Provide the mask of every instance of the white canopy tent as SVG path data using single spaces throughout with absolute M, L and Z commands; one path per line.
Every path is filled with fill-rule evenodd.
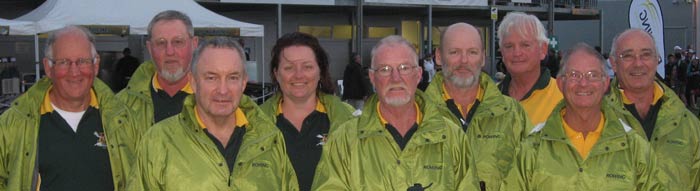
M 251 37 L 263 37 L 263 26 L 234 20 L 217 14 L 201 6 L 192 0 L 150 0 L 146 1 L 136 0 L 48 0 L 36 9 L 16 19 L 20 21 L 32 21 L 37 23 L 37 32 L 42 33 L 57 29 L 67 25 L 128 25 L 130 28 L 130 34 L 143 35 L 147 33 L 147 27 L 150 20 L 158 13 L 165 10 L 177 10 L 186 14 L 192 19 L 194 27 L 198 28 L 202 27 L 225 28 L 240 28 L 240 36 Z
M 35 35 L 36 28 L 34 22 L 24 21 L 20 21 L 1 19 L 0 17 L 0 26 L 8 26 L 9 28 L 9 35 Z
M 135 35 L 146 35 L 148 24 L 153 17 L 158 13 L 167 10 L 175 10 L 180 11 L 188 15 L 191 19 L 195 28 L 219 28 L 230 29 L 234 28 L 239 29 L 241 37 L 263 37 L 264 31 L 264 26 L 234 20 L 217 14 L 201 6 L 192 0 L 150 0 L 146 1 L 138 0 L 48 0 L 34 10 L 26 14 L 15 19 L 17 21 L 26 21 L 36 24 L 36 29 L 33 34 L 47 32 L 61 28 L 67 25 L 129 26 L 129 33 Z M 35 49 L 36 61 L 36 70 L 37 82 L 39 78 L 39 61 L 38 44 Z M 38 43 L 38 38 L 35 38 L 35 43 Z

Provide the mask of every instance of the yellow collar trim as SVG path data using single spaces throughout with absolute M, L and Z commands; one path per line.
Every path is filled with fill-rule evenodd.
M 443 101 L 446 101 L 452 99 L 448 92 L 447 92 L 444 81 L 442 84 L 442 93 Z M 477 96 L 475 100 L 476 101 L 477 100 L 482 101 L 484 92 L 482 87 L 479 84 L 477 91 Z M 454 103 L 457 107 L 461 114 L 464 114 L 465 112 L 461 106 L 462 105 L 458 104 Z M 472 103 L 468 105 L 467 111 L 471 110 L 472 107 L 474 103 L 473 101 Z
M 235 112 L 236 122 L 236 127 L 242 127 L 248 125 L 249 121 L 248 122 L 247 118 L 240 108 L 241 107 L 237 108 Z M 197 109 L 195 109 L 195 117 L 197 122 L 202 129 L 206 129 L 206 127 L 202 121 L 200 116 L 198 113 Z
M 315 110 L 322 113 L 326 113 L 327 111 L 325 107 L 320 101 L 321 100 L 317 97 L 316 99 L 317 101 L 316 105 Z M 276 115 L 279 115 L 283 113 L 282 108 L 283 97 L 279 99 Z
M 416 115 L 417 117 L 416 124 L 420 125 L 421 121 L 422 123 L 422 117 L 423 119 L 422 113 L 419 108 L 418 104 L 414 102 L 414 106 L 416 110 Z M 380 122 L 384 127 L 388 123 L 387 121 L 382 115 L 380 111 L 380 105 L 378 101 L 377 104 L 377 108 L 376 106 L 377 111 L 380 121 Z
M 664 93 L 664 91 L 661 87 L 657 82 L 654 82 L 654 84 L 653 99 L 652 104 L 655 104 L 660 100 Z M 627 98 L 627 97 L 625 94 L 623 89 L 620 89 L 622 96 L 621 95 L 624 104 L 633 104 L 633 102 Z
M 49 93 L 51 90 L 53 86 L 51 86 L 45 94 L 43 102 L 40 107 L 40 114 L 42 115 L 46 113 L 52 112 L 55 110 L 54 109 L 51 104 Z M 90 106 L 95 107 L 93 108 L 99 109 L 99 104 L 97 99 L 96 94 L 92 88 L 90 91 L 90 98 L 91 96 L 90 102 Z
M 158 92 L 158 91 L 163 89 L 161 85 L 159 83 L 157 79 L 158 75 L 158 73 L 156 72 L 153 77 L 152 80 L 152 85 L 155 91 Z M 193 91 L 189 81 L 187 83 L 180 91 L 182 91 L 189 94 L 193 94 Z

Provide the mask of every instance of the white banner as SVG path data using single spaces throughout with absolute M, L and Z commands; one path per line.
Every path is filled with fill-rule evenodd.
M 629 10 L 629 22 L 630 28 L 637 28 L 642 29 L 652 35 L 655 41 L 657 48 L 658 55 L 662 58 L 662 62 L 657 66 L 657 72 L 662 78 L 665 76 L 664 69 L 665 62 L 664 39 L 663 18 L 661 10 L 657 0 L 633 0 L 630 5 Z
M 401 4 L 410 4 L 431 5 L 446 5 L 469 6 L 488 6 L 487 0 L 365 0 L 365 2 L 370 3 L 378 3 Z
M 308 5 L 335 5 L 335 0 L 295 0 L 291 1 L 287 0 L 220 0 L 220 2 L 233 3 L 245 3 L 260 4 L 258 3 L 265 4 L 289 4 Z

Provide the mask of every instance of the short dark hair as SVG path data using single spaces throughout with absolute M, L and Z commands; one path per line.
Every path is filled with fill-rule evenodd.
M 242 71 L 244 75 L 248 75 L 245 69 L 245 55 L 242 48 L 240 44 L 233 39 L 229 37 L 218 36 L 220 37 L 215 37 L 205 41 L 200 42 L 198 46 L 195 50 L 193 54 L 193 58 L 192 58 L 190 67 L 192 73 L 196 73 L 197 70 L 196 67 L 199 62 L 202 53 L 205 49 L 210 48 L 219 48 L 230 49 L 233 51 L 237 52 L 240 59 L 242 63 L 244 70 Z
M 270 75 L 274 84 L 279 85 L 273 71 L 278 70 L 282 52 L 285 48 L 293 46 L 305 46 L 310 48 L 314 53 L 316 61 L 320 70 L 320 80 L 316 89 L 327 94 L 333 94 L 335 90 L 335 83 L 332 82 L 329 70 L 329 61 L 327 53 L 320 45 L 318 39 L 308 34 L 299 32 L 294 32 L 290 33 L 287 33 L 277 40 L 272 50 L 272 58 L 270 64 Z

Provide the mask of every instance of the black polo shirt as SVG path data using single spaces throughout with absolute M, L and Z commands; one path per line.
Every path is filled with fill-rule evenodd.
M 459 119 L 459 122 L 464 132 L 466 132 L 471 121 L 480 103 L 483 98 L 483 89 L 479 85 L 476 98 L 473 103 L 469 105 L 466 109 L 467 112 L 466 119 L 463 114 L 465 112 L 461 106 L 456 104 L 453 99 L 449 94 L 446 89 L 443 82 L 442 87 L 443 93 L 442 91 L 443 101 L 445 102 L 448 109 L 455 117 Z
M 156 79 L 157 72 L 152 79 L 151 87 L 150 90 L 151 94 L 151 98 L 153 102 L 154 114 L 154 124 L 162 120 L 180 113 L 182 109 L 184 100 L 187 96 L 193 94 L 192 90 L 189 83 L 179 91 L 175 95 L 171 97 L 167 92 L 162 89 L 160 85 Z
M 38 139 L 38 170 L 41 178 L 40 189 L 53 191 L 68 190 L 72 191 L 79 190 L 114 190 L 111 167 L 100 114 L 95 97 L 81 118 L 76 131 L 73 130 L 60 114 L 52 108 L 47 92 L 41 108 L 41 114 Z
M 389 132 L 400 148 L 402 150 L 403 150 L 413 135 L 417 130 L 422 120 L 422 112 L 421 114 L 420 109 L 417 104 L 418 103 L 414 103 L 414 107 L 416 108 L 416 117 L 417 115 L 416 121 L 406 133 L 403 137 L 401 135 L 396 128 L 387 122 L 382 115 L 380 109 L 380 105 L 381 104 L 377 103 L 377 111 L 380 122 Z
M 623 90 L 619 93 L 621 93 L 624 106 L 641 124 L 645 132 L 647 139 L 650 140 L 654 130 L 657 119 L 660 109 L 663 104 L 663 100 L 661 98 L 663 95 L 663 90 L 655 81 L 654 86 L 654 97 L 651 105 L 647 113 L 646 118 L 642 118 L 636 108 L 635 104 L 626 97 Z
M 317 102 L 316 110 L 309 114 L 303 121 L 301 131 L 298 131 L 294 125 L 281 113 L 281 107 L 279 104 L 276 125 L 280 130 L 284 137 L 288 156 L 295 170 L 300 188 L 300 190 L 311 190 L 311 188 L 315 174 L 316 167 L 321 157 L 323 145 L 324 145 L 330 128 L 330 121 L 325 109 L 321 103 Z
M 225 147 L 215 136 L 210 133 L 206 127 L 202 122 L 196 109 L 195 112 L 196 119 L 200 126 L 216 146 L 218 150 L 224 158 L 227 164 L 230 173 L 232 174 L 235 161 L 242 145 L 244 136 L 246 132 L 246 127 L 248 122 L 242 110 L 238 109 L 235 111 L 236 119 L 236 124 L 233 131 L 231 136 Z

